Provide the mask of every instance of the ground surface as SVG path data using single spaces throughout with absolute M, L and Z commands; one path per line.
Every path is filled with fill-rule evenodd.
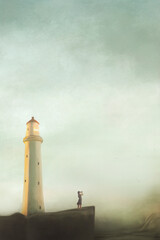
M 160 235 L 154 232 L 136 232 L 128 233 L 130 232 L 126 233 L 120 232 L 122 233 L 115 232 L 117 233 L 113 232 L 108 233 L 96 234 L 95 239 L 96 240 L 147 240 L 160 239 Z
M 54 212 L 40 214 L 36 214 L 26 217 L 19 213 L 14 214 L 10 216 L 0 216 L 0 240 L 94 240 L 94 224 L 95 210 L 93 206 L 91 207 L 87 207 L 80 209 L 72 209 L 64 211 L 58 212 L 52 213 Z
M 114 235 L 109 234 L 98 236 L 97 235 L 95 239 L 98 240 L 147 240 L 160 239 L 160 237 L 155 235 L 149 235 L 145 233 L 143 234 L 124 234 L 116 235 L 112 234 Z

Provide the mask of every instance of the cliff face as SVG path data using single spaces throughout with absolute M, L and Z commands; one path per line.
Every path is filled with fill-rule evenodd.
M 94 240 L 94 231 L 95 211 L 95 207 L 86 207 L 81 209 L 75 209 L 52 213 L 36 214 L 26 217 L 19 213 L 15 214 L 11 216 L 0 217 L 0 239 L 7 240 L 66 240 Z
M 16 213 L 10 216 L 0 216 L 0 239 L 3 240 L 23 240 L 21 239 L 26 240 L 26 227 L 27 221 L 23 214 L 17 213 Z

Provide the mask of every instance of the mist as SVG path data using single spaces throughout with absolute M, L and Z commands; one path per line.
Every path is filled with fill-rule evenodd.
M 84 191 L 83 206 L 95 205 L 97 217 L 102 219 L 111 218 L 134 222 L 141 221 L 150 213 L 159 211 L 160 163 L 159 164 L 160 150 L 159 146 L 160 138 L 160 129 L 159 125 L 160 111 L 159 107 L 160 99 L 159 66 L 160 57 L 159 53 L 160 47 L 159 17 L 160 2 L 148 0 L 101 0 L 73 1 L 39 0 L 29 1 L 0 1 L 0 66 L 0 154 L 0 191 L 1 195 L 0 204 L 0 214 L 9 214 L 21 210 L 23 189 L 24 159 L 24 145 L 22 140 L 25 135 L 27 121 L 33 116 L 40 122 L 40 134 L 44 141 L 42 145 L 43 185 L 46 211 L 56 211 L 76 207 L 78 189 Z

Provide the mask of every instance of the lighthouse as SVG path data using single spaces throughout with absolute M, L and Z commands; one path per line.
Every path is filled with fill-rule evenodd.
M 26 131 L 26 135 L 23 141 L 25 145 L 25 156 L 24 177 L 24 181 L 23 196 L 22 213 L 26 216 L 31 214 L 44 212 L 44 201 L 43 197 L 42 176 L 42 171 L 41 150 L 41 144 L 43 141 L 42 137 L 40 137 L 39 132 L 39 122 L 34 119 L 34 117 L 32 117 L 32 119 L 26 123 L 27 127 Z

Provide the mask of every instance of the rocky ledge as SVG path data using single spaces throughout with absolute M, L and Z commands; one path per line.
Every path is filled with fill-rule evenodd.
M 5 240 L 68 240 L 66 239 L 73 240 L 93 240 L 94 238 L 95 209 L 93 205 L 90 207 L 85 207 L 81 209 L 75 209 L 67 210 L 59 212 L 54 212 L 56 213 L 51 212 L 40 214 L 36 214 L 26 217 L 20 213 L 16 213 L 10 216 L 0 216 L 0 239 Z

